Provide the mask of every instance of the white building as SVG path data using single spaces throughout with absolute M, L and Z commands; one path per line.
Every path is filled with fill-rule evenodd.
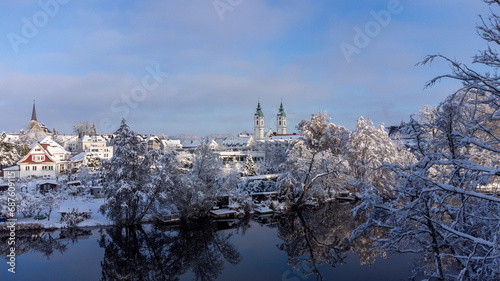
M 58 137 L 60 137 L 62 141 L 62 145 L 66 150 L 70 152 L 75 153 L 78 151 L 79 147 L 79 140 L 78 135 L 62 135 Z
M 217 157 L 222 161 L 222 163 L 225 167 L 229 167 L 233 168 L 240 169 L 244 168 L 248 156 L 251 155 L 253 162 L 257 163 L 265 160 L 265 151 L 220 151 L 216 153 Z
M 271 128 L 266 135 L 264 132 L 264 116 L 259 100 L 256 112 L 254 115 L 254 140 L 261 141 L 273 136 L 292 136 L 296 134 L 287 134 L 287 118 L 286 114 L 284 110 L 283 103 L 281 102 L 279 110 L 276 117 L 276 121 L 277 127 L 275 133 Z
M 113 146 L 108 146 L 107 140 L 100 136 L 89 136 L 85 135 L 84 137 L 79 140 L 79 147 L 78 152 L 84 152 L 91 153 L 95 157 L 102 159 L 112 159 L 114 150 Z
M 63 148 L 62 146 L 57 143 L 49 136 L 47 136 L 34 143 L 30 147 L 30 152 L 17 162 L 19 166 L 19 175 L 21 178 L 28 177 L 56 178 L 62 173 L 71 168 L 71 164 L 70 161 L 71 153 Z
M 252 136 L 244 135 L 241 134 L 237 137 L 233 137 L 227 138 L 221 142 L 222 146 L 225 150 L 227 150 L 236 151 L 245 150 L 252 144 L 254 143 L 254 139 Z
M 259 140 L 264 139 L 264 116 L 259 100 L 258 105 L 256 111 L 256 113 L 254 115 L 254 138 L 255 140 Z
M 283 105 L 281 102 L 279 111 L 277 115 L 277 135 L 281 135 L 286 134 L 286 114 L 284 111 Z
M 183 147 L 180 140 L 162 140 L 162 148 L 164 152 L 167 152 L 173 150 L 182 150 L 183 148 Z

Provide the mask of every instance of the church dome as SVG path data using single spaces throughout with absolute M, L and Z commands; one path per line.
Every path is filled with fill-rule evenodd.
M 277 115 L 277 116 L 286 117 L 286 112 L 285 114 L 284 109 L 282 103 L 281 103 L 279 111 Z
M 256 113 L 253 115 L 260 117 L 264 117 L 264 115 L 262 111 L 262 109 L 260 105 L 260 101 L 258 104 L 257 110 L 256 108 Z

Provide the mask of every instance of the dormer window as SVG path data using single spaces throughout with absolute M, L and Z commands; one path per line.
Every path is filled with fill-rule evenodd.
M 34 162 L 41 162 L 45 160 L 45 155 L 37 155 L 33 156 L 33 158 Z

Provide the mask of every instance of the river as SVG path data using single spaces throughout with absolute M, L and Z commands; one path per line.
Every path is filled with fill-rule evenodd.
M 363 237 L 349 244 L 349 236 L 358 223 L 351 214 L 352 205 L 335 203 L 318 208 L 309 208 L 287 215 L 254 217 L 247 220 L 230 220 L 204 223 L 193 226 L 168 226 L 144 225 L 134 228 L 107 227 L 103 228 L 65 229 L 49 232 L 20 232 L 16 234 L 16 263 L 15 274 L 8 271 L 7 259 L 0 268 L 0 280 L 212 280 L 285 280 L 289 281 L 316 280 L 408 280 L 412 273 L 412 266 L 418 262 L 415 254 L 377 254 L 371 250 L 371 240 Z M 3 257 L 7 257 L 9 249 L 7 233 L 0 233 L 0 249 Z

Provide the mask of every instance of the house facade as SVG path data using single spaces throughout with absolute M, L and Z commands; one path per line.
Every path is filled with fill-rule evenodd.
M 70 169 L 71 165 L 70 161 L 71 153 L 63 148 L 62 146 L 57 143 L 49 136 L 43 138 L 31 145 L 28 154 L 21 158 L 17 163 L 19 167 L 19 177 L 23 178 L 28 177 L 56 178 L 61 174 Z
M 92 136 L 84 135 L 79 141 L 78 147 L 78 151 L 81 152 L 91 153 L 95 157 L 102 159 L 111 159 L 113 156 L 114 150 L 113 146 L 108 145 L 108 142 L 101 136 Z

